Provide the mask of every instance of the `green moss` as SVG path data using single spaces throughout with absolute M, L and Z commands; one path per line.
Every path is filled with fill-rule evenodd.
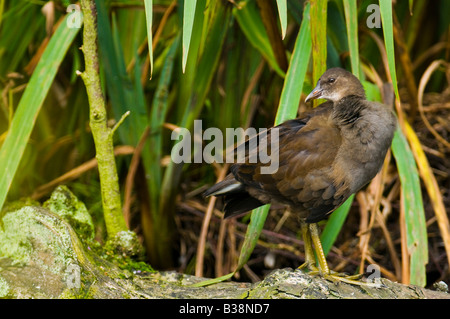
M 0 276 L 0 298 L 6 298 L 9 292 L 9 286 L 7 282 L 4 278 Z
M 123 256 L 135 257 L 139 258 L 142 257 L 144 252 L 142 247 L 137 236 L 135 232 L 129 231 L 120 231 L 115 237 L 108 240 L 105 246 L 105 249 L 113 251 Z
M 8 213 L 11 212 L 16 211 L 26 206 L 41 206 L 41 203 L 30 198 L 24 198 L 10 202 L 6 202 L 3 208 L 0 212 L 0 229 L 2 226 L 2 217 Z
M 60 273 L 76 258 L 70 254 L 72 245 L 70 237 L 64 229 L 65 225 L 61 224 L 61 220 L 44 209 L 40 207 L 26 206 L 15 212 L 8 213 L 2 218 L 3 226 L 0 232 L 0 256 L 11 259 L 13 264 L 18 265 L 24 265 L 33 262 L 46 267 L 54 273 Z
M 103 247 L 102 255 L 109 261 L 115 263 L 119 268 L 132 272 L 130 273 L 149 272 L 154 272 L 153 267 L 142 261 L 145 255 L 142 247 L 136 234 L 131 231 L 124 231 L 119 233 L 112 239 L 107 241 L 106 245 Z
M 76 294 L 74 294 L 73 289 L 66 288 L 58 297 L 60 299 L 78 299 L 78 295 Z
M 22 199 L 10 202 L 6 202 L 2 210 L 2 214 L 1 216 L 9 212 L 15 211 L 25 206 L 40 206 L 41 204 L 37 201 L 34 200 L 30 198 L 24 198 Z
M 94 237 L 94 225 L 91 217 L 86 207 L 66 186 L 62 185 L 63 186 L 58 186 L 52 194 L 50 199 L 43 204 L 43 207 L 47 208 L 67 221 L 74 229 L 81 238 L 83 240 L 92 240 Z
M 28 220 L 25 215 L 25 219 L 19 218 L 16 223 L 15 218 L 11 218 L 12 213 L 4 215 L 2 222 L 3 229 L 0 233 L 0 256 L 12 259 L 14 264 L 26 264 L 29 262 L 33 249 L 31 241 L 28 238 L 27 229 L 29 229 L 28 224 Z M 23 212 L 18 214 L 23 215 Z
M 124 231 L 119 233 L 103 247 L 93 239 L 93 225 L 85 206 L 66 187 L 60 187 L 53 193 L 51 197 L 43 206 L 26 206 L 14 211 L 9 211 L 1 218 L 0 231 L 0 264 L 23 270 L 20 274 L 23 278 L 15 283 L 17 277 L 11 275 L 6 271 L 0 279 L 0 297 L 8 298 L 14 295 L 19 295 L 26 298 L 39 298 L 43 296 L 62 298 L 93 298 L 99 294 L 98 287 L 102 282 L 107 281 L 114 285 L 124 282 L 132 281 L 135 274 L 155 271 L 149 265 L 143 262 L 144 252 L 136 234 L 130 231 Z M 75 265 L 80 268 L 77 274 L 71 272 L 69 267 Z M 71 285 L 73 276 L 80 276 L 76 286 Z M 81 242 L 78 238 L 81 232 L 85 237 Z M 125 294 L 119 297 L 130 297 Z

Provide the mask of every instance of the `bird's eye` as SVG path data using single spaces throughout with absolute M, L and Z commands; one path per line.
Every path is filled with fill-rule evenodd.
M 328 83 L 334 83 L 335 82 L 335 78 L 329 78 L 328 81 Z

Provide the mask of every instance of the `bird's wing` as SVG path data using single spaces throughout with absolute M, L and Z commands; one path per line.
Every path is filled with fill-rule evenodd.
M 331 107 L 322 107 L 298 119 L 290 120 L 269 130 L 265 138 L 259 138 L 257 148 L 249 151 L 245 163 L 235 164 L 231 167 L 231 171 L 237 181 L 246 186 L 248 192 L 262 202 L 268 202 L 275 201 L 290 205 L 292 209 L 302 211 L 309 212 L 307 220 L 312 222 L 322 219 L 344 201 L 349 195 L 345 183 L 337 182 L 333 177 L 333 164 L 342 141 L 339 129 L 330 122 Z M 250 162 L 250 153 L 261 150 L 264 143 L 270 144 L 271 157 L 274 162 L 265 164 L 260 161 L 254 163 Z M 271 164 L 279 168 L 275 171 L 268 174 L 263 171 Z M 278 129 L 278 143 L 275 143 L 276 139 L 275 129 Z M 278 159 L 272 155 L 278 151 Z

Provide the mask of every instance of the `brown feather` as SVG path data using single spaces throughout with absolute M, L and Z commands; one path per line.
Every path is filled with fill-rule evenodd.
M 208 190 L 209 195 L 233 184 L 231 191 L 219 194 L 225 196 L 226 217 L 232 216 L 245 210 L 249 210 L 267 203 L 280 203 L 288 206 L 303 219 L 309 222 L 317 222 L 324 218 L 338 207 L 352 194 L 358 191 L 374 177 L 381 167 L 387 151 L 390 146 L 396 125 L 396 119 L 390 110 L 382 104 L 367 101 L 361 83 L 348 71 L 334 68 L 329 70 L 319 79 L 317 87 L 313 91 L 313 98 L 323 97 L 330 100 L 294 120 L 287 121 L 267 131 L 266 139 L 259 140 L 255 149 L 246 150 L 246 162 L 231 165 L 230 172 L 223 183 L 213 186 L 212 191 Z M 249 160 L 251 154 L 258 152 L 261 145 L 269 145 L 275 128 L 279 132 L 279 141 L 270 152 L 278 152 L 278 170 L 270 174 L 264 174 L 262 168 L 271 165 L 260 162 L 253 163 Z M 251 143 L 246 141 L 247 148 Z

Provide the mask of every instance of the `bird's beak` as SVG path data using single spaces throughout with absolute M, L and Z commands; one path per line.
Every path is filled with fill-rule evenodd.
M 323 90 L 322 89 L 319 82 L 317 85 L 307 97 L 306 96 L 305 102 L 308 102 L 309 100 L 321 98 Z

